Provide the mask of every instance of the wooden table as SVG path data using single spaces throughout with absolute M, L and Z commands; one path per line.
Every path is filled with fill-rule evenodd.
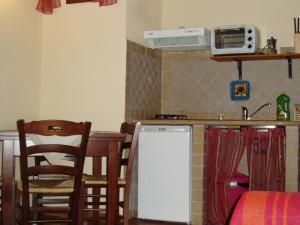
M 114 132 L 102 132 L 96 131 L 90 136 L 88 144 L 86 157 L 108 156 L 108 171 L 109 169 L 108 178 L 108 206 L 107 225 L 117 225 L 118 201 L 118 163 L 118 148 L 120 143 L 125 140 L 125 134 Z M 2 144 L 2 205 L 3 225 L 15 225 L 15 204 L 14 187 L 15 161 L 13 158 L 20 155 L 19 148 L 19 142 L 18 133 L 15 131 L 0 131 L 0 140 Z

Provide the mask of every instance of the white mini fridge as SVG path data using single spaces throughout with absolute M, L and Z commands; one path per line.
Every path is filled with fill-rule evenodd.
M 138 218 L 143 219 L 180 222 L 191 223 L 191 168 L 192 160 L 191 156 L 192 146 L 192 130 L 190 126 L 176 126 L 154 125 L 143 125 L 139 134 L 138 151 Z

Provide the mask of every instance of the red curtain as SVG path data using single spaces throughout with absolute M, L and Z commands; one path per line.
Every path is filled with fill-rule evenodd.
M 247 157 L 249 172 L 249 176 L 250 190 L 278 191 L 284 191 L 285 187 L 285 155 L 284 151 L 285 139 L 285 129 L 283 128 L 268 129 L 265 131 L 261 131 L 258 129 L 252 128 L 243 130 L 246 138 Z
M 61 0 L 39 0 L 37 5 L 36 9 L 41 12 L 47 14 L 51 14 L 53 13 L 53 9 L 56 8 L 60 7 L 61 6 L 60 1 Z
M 36 9 L 39 11 L 46 14 L 51 14 L 53 13 L 53 9 L 57 8 L 61 6 L 60 0 L 39 0 Z M 99 6 L 104 6 L 111 5 L 117 3 L 117 0 L 90 0 L 94 2 L 99 2 Z
M 213 225 L 225 225 L 230 212 L 230 205 L 228 200 L 229 186 L 229 182 L 232 181 L 237 171 L 237 169 L 244 151 L 244 147 L 242 133 L 238 130 L 228 129 L 224 130 L 217 128 L 208 128 L 206 132 L 205 141 L 206 156 L 205 175 L 205 218 L 206 224 Z

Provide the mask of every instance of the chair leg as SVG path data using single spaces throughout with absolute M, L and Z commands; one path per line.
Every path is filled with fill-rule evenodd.
M 15 213 L 16 211 L 16 221 L 19 225 L 20 223 L 20 221 L 22 217 L 22 214 L 19 206 L 20 204 L 20 192 L 19 192 L 17 187 L 15 187 L 15 204 L 16 208 Z
M 125 194 L 124 192 L 123 207 L 123 225 L 129 225 L 129 191 L 126 192 L 125 188 L 124 190 Z
M 32 205 L 37 207 L 39 204 L 39 199 L 43 197 L 42 196 L 36 193 L 33 193 L 32 196 Z M 33 218 L 34 220 L 41 219 L 41 215 L 39 213 L 35 213 L 33 216 Z
M 81 186 L 81 190 L 79 198 L 78 207 L 77 206 L 78 218 L 77 225 L 83 225 L 83 216 L 84 210 L 83 212 L 84 204 L 84 184 L 82 181 Z
M 23 209 L 21 204 L 24 204 L 22 203 L 21 202 L 22 197 L 22 193 L 15 185 L 15 198 L 16 212 L 15 210 L 16 215 L 14 216 L 16 216 L 15 220 L 17 224 L 25 225 L 29 225 L 28 219 L 26 219 L 25 213 Z
M 95 209 L 95 211 L 93 213 L 93 217 L 97 217 L 99 213 L 100 212 L 96 211 L 96 209 L 99 209 L 100 207 L 100 197 L 99 198 L 98 196 L 100 196 L 101 191 L 101 188 L 95 187 L 96 188 L 92 188 L 92 192 L 94 196 L 96 196 L 97 195 L 97 197 L 95 197 L 91 198 L 93 199 L 92 202 L 96 204 L 93 207 L 93 209 Z M 94 220 L 93 225 L 97 225 L 98 224 L 96 220 L 95 222 Z

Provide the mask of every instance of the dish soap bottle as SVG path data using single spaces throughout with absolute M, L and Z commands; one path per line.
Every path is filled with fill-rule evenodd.
M 290 119 L 290 110 L 289 108 L 290 100 L 289 96 L 286 95 L 285 92 L 282 92 L 280 96 L 277 97 L 277 110 L 276 119 L 278 120 L 289 121 Z

